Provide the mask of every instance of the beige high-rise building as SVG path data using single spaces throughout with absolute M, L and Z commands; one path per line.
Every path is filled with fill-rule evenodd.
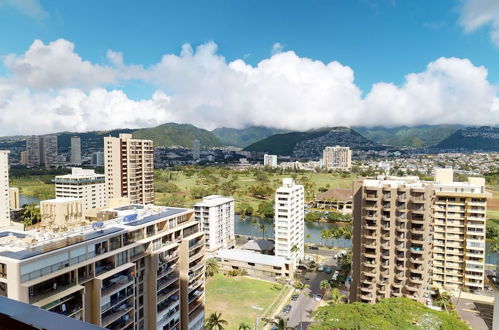
M 9 204 L 10 210 L 17 210 L 21 208 L 20 204 L 19 193 L 19 189 L 14 187 L 10 187 L 9 190 Z
M 452 170 L 437 170 L 434 182 L 421 181 L 416 177 L 385 177 L 378 179 L 367 179 L 354 183 L 353 224 L 353 280 L 350 290 L 350 301 L 375 302 L 383 298 L 404 296 L 425 303 L 430 296 L 430 290 L 434 285 L 445 289 L 462 288 L 470 290 L 483 289 L 484 274 L 485 222 L 485 207 L 488 194 L 484 191 L 484 180 L 479 178 L 470 178 L 468 182 L 452 182 Z
M 53 135 L 39 136 L 34 135 L 27 138 L 26 141 L 26 150 L 27 154 L 26 165 L 30 167 L 34 167 L 42 165 L 49 167 L 57 164 L 57 154 L 58 150 L 57 143 L 57 136 Z
M 28 151 L 21 151 L 20 154 L 20 164 L 26 166 L 28 165 Z
M 326 170 L 335 169 L 340 169 L 347 170 L 351 169 L 351 161 L 352 155 L 351 151 L 349 147 L 335 146 L 333 147 L 326 147 L 323 151 L 323 166 Z
M 110 329 L 194 329 L 204 329 L 204 290 L 205 256 L 204 236 L 194 218 L 193 210 L 134 204 L 101 211 L 115 215 L 112 219 L 84 227 L 59 232 L 5 230 L 0 232 L 0 296 L 4 296 L 48 310 Z
M 96 174 L 94 170 L 78 168 L 72 168 L 72 173 L 70 174 L 56 176 L 53 181 L 55 184 L 55 190 L 56 198 L 74 198 L 81 199 L 85 202 L 83 204 L 84 210 L 103 207 L 106 206 L 105 193 L 106 189 L 105 182 L 105 175 L 101 174 Z
M 40 137 L 35 135 L 31 136 L 26 139 L 26 148 L 27 158 L 26 165 L 30 167 L 35 167 L 40 165 Z
M 128 197 L 133 204 L 154 204 L 154 160 L 153 141 L 147 140 L 133 139 L 131 134 L 120 134 L 118 138 L 114 137 L 104 137 L 104 162 L 107 200 L 123 197 Z

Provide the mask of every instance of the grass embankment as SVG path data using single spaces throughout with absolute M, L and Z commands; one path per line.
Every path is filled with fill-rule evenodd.
M 458 319 L 455 315 L 440 311 L 435 311 L 421 304 L 406 298 L 391 298 L 382 300 L 376 304 L 365 304 L 361 303 L 345 304 L 339 304 L 331 306 L 320 307 L 315 316 L 316 322 L 310 328 L 314 330 L 333 329 L 337 328 L 346 329 L 391 329 L 395 330 L 404 329 L 448 329 L 446 330 L 470 329 L 466 324 Z
M 228 277 L 218 274 L 213 277 L 208 279 L 206 285 L 206 315 L 216 312 L 222 313 L 222 318 L 228 321 L 227 329 L 238 329 L 241 322 L 245 322 L 253 328 L 256 320 L 256 315 L 261 316 L 266 311 L 272 309 L 271 305 L 275 302 L 277 297 L 282 295 L 283 289 L 278 289 L 275 283 L 243 277 Z

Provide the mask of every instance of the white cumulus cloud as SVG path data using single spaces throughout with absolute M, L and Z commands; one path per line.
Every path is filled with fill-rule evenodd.
M 382 82 L 373 85 L 372 89 L 364 95 L 355 83 L 353 68 L 335 61 L 329 63 L 301 57 L 292 51 L 279 52 L 253 66 L 240 59 L 228 61 L 220 54 L 214 41 L 206 43 L 194 48 L 186 43 L 178 54 L 165 54 L 158 63 L 146 68 L 140 65 L 127 65 L 124 54 L 110 50 L 106 53 L 109 65 L 97 64 L 84 60 L 75 52 L 73 44 L 63 39 L 46 45 L 37 40 L 24 55 L 8 55 L 5 61 L 8 74 L 0 79 L 0 128 L 4 134 L 37 134 L 64 130 L 81 131 L 131 127 L 148 127 L 167 122 L 189 123 L 209 129 L 224 126 L 237 128 L 254 125 L 303 130 L 327 126 L 349 125 L 386 126 L 451 123 L 473 125 L 499 124 L 499 107 L 498 88 L 488 81 L 486 68 L 475 65 L 466 59 L 452 58 L 441 58 L 431 62 L 423 72 L 409 73 L 401 85 Z M 149 99 L 133 100 L 115 86 L 129 82 L 144 84 L 157 90 Z
M 464 0 L 461 7 L 461 13 L 460 22 L 466 32 L 473 32 L 480 28 L 487 25 L 491 28 L 490 36 L 491 34 L 491 39 L 495 45 L 499 47 L 499 1 L 495 0 Z
M 39 19 L 44 19 L 48 14 L 43 8 L 39 0 L 0 0 L 0 9 L 3 7 L 9 7 L 13 8 L 22 14 L 34 18 Z

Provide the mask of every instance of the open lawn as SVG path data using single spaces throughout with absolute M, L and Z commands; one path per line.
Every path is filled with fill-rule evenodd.
M 499 221 L 499 211 L 495 211 L 489 210 L 487 212 L 487 218 L 490 219 L 498 219 Z
M 243 277 L 228 277 L 218 274 L 213 277 L 208 279 L 206 285 L 206 319 L 212 312 L 218 312 L 222 313 L 222 318 L 228 321 L 228 325 L 227 329 L 238 329 L 240 323 L 244 322 L 248 324 L 253 328 L 256 320 L 256 316 L 265 312 L 281 293 L 283 289 L 277 289 L 275 284 L 270 282 Z
M 190 207 L 200 199 L 193 198 L 192 189 L 206 189 L 210 193 L 235 196 L 236 203 L 245 203 L 250 205 L 255 211 L 262 201 L 272 201 L 274 197 L 274 192 L 282 183 L 283 178 L 294 176 L 297 182 L 305 185 L 307 193 L 307 200 L 309 201 L 313 199 L 315 195 L 319 193 L 320 188 L 326 189 L 333 188 L 351 188 L 355 175 L 348 174 L 314 173 L 311 172 L 299 173 L 292 172 L 288 173 L 277 173 L 260 171 L 256 172 L 251 171 L 245 172 L 236 171 L 225 168 L 213 168 L 208 169 L 208 175 L 202 174 L 203 170 L 199 169 L 192 171 L 178 171 L 156 170 L 156 176 L 155 180 L 156 188 L 156 200 L 161 204 L 165 204 L 174 202 L 175 206 L 181 206 Z M 258 198 L 252 195 L 249 190 L 255 187 L 263 187 L 261 186 L 269 187 L 271 192 L 262 197 Z M 223 189 L 228 183 L 232 184 L 235 189 L 229 193 Z M 263 177 L 257 178 L 255 173 L 264 173 Z
M 42 175 L 40 176 L 31 176 L 25 177 L 11 178 L 10 182 L 10 186 L 19 188 L 19 193 L 25 195 L 35 197 L 41 200 L 53 198 L 55 197 L 55 189 L 54 184 L 48 182 L 55 177 L 51 175 Z

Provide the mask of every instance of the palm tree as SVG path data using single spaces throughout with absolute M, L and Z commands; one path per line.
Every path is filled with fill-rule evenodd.
M 330 295 L 329 303 L 333 305 L 335 305 L 343 302 L 344 297 L 341 292 L 338 288 L 335 288 L 331 290 Z
M 237 329 L 242 330 L 250 330 L 253 328 L 250 325 L 244 322 L 242 322 L 239 324 L 239 328 Z
M 324 296 L 326 296 L 327 292 L 332 288 L 331 285 L 328 280 L 322 280 L 320 283 L 320 289 L 323 290 L 324 290 Z
M 23 210 L 22 212 L 23 220 L 24 218 L 23 223 L 25 228 L 34 225 L 32 224 L 41 220 L 41 216 L 39 207 L 34 203 L 30 203 L 25 205 Z
M 298 251 L 299 249 L 295 243 L 291 248 L 291 252 L 293 253 Z
M 434 288 L 435 293 L 433 297 L 435 304 L 440 307 L 444 307 L 447 313 L 454 309 L 454 306 L 451 300 L 451 295 L 444 291 L 442 291 L 438 288 Z
M 218 273 L 219 273 L 220 268 L 216 259 L 214 258 L 210 258 L 206 260 L 206 267 L 205 271 L 207 276 L 212 276 Z
M 311 235 L 310 234 L 306 234 L 306 236 L 304 237 L 308 238 L 306 239 L 310 241 Z
M 281 317 L 276 317 L 275 319 L 267 321 L 270 324 L 278 330 L 283 330 L 287 329 L 287 324 L 286 320 Z
M 322 241 L 323 239 L 326 240 L 326 244 L 327 242 L 327 238 L 328 240 L 331 236 L 331 235 L 330 231 L 329 231 L 325 229 L 321 230 L 321 244 L 322 246 Z
M 221 330 L 226 329 L 223 327 L 229 323 L 221 317 L 221 313 L 217 313 L 215 312 L 211 314 L 210 314 L 205 324 L 205 328 L 209 330 Z
M 261 222 L 259 225 L 259 228 L 262 232 L 263 239 L 265 239 L 265 223 Z

